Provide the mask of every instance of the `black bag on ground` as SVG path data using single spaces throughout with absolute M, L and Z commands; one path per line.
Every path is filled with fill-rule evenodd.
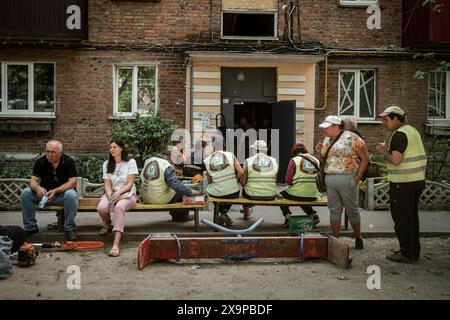
M 26 240 L 27 234 L 27 233 L 24 229 L 19 226 L 0 226 L 0 236 L 6 236 L 13 241 L 13 245 L 11 249 L 11 253 L 17 252 Z

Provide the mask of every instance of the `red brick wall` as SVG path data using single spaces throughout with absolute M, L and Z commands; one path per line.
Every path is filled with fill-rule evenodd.
M 431 67 L 433 63 L 414 60 L 407 58 L 357 58 L 343 58 L 331 57 L 329 61 L 328 105 L 325 111 L 316 111 L 315 140 L 315 144 L 323 140 L 324 136 L 321 130 L 318 126 L 327 115 L 337 115 L 338 111 L 338 73 L 340 68 L 371 68 L 376 69 L 376 113 L 379 114 L 386 108 L 391 105 L 399 105 L 406 113 L 406 121 L 423 133 L 424 125 L 427 119 L 428 85 L 428 80 L 414 80 L 413 77 L 417 70 L 428 71 Z M 364 137 L 370 152 L 375 152 L 376 142 L 388 141 L 390 134 L 383 128 L 381 124 L 359 124 L 358 126 Z M 320 91 L 319 97 L 321 106 L 323 105 L 324 77 L 323 62 L 319 73 Z
M 341 6 L 339 0 L 306 0 L 300 1 L 301 11 L 300 16 L 302 41 L 318 41 L 325 45 L 330 47 L 347 48 L 369 48 L 380 47 L 386 45 L 394 45 L 401 48 L 402 40 L 402 33 L 401 29 L 402 21 L 400 0 L 380 0 L 381 14 L 381 29 L 369 30 L 366 25 L 366 21 L 371 16 L 366 11 L 367 7 L 347 7 Z
M 168 44 L 173 41 L 177 42 L 196 41 L 200 34 L 200 40 L 208 40 L 210 33 L 210 0 L 202 0 L 189 1 L 185 0 L 164 0 L 160 2 L 116 2 L 108 0 L 89 0 L 89 41 L 108 43 L 121 42 L 134 43 L 155 42 Z
M 153 62 L 158 62 L 158 74 L 159 108 L 163 117 L 173 123 L 181 126 L 184 124 L 185 88 L 186 73 L 183 59 L 178 55 L 165 53 L 161 54 L 138 52 L 51 50 L 35 50 L 4 49 L 0 51 L 0 61 L 23 61 L 34 62 L 43 61 L 56 63 L 56 118 L 52 127 L 52 132 L 37 134 L 33 132 L 19 133 L 0 133 L 1 143 L 0 152 L 38 152 L 50 137 L 60 139 L 69 153 L 99 153 L 106 149 L 109 138 L 108 134 L 113 120 L 107 119 L 113 114 L 113 64 L 117 63 L 142 61 Z M 11 119 L 0 118 L 0 121 L 11 121 Z
M 220 40 L 221 24 L 221 0 L 198 0 L 194 1 L 180 0 L 166 0 L 159 2 L 112 2 L 108 0 L 90 0 L 89 5 L 89 41 L 103 43 L 132 43 L 149 44 L 154 43 L 167 44 L 179 42 L 204 42 Z M 320 42 L 326 46 L 344 48 L 372 48 L 387 45 L 401 46 L 401 0 L 380 0 L 381 8 L 381 30 L 369 30 L 365 24 L 370 15 L 366 11 L 367 7 L 342 7 L 339 0 L 306 0 L 292 2 L 298 7 L 293 12 L 293 33 L 292 38 L 296 40 Z M 286 15 L 282 5 L 288 4 L 287 10 L 291 11 L 290 1 L 280 0 L 278 4 L 278 34 L 281 42 L 287 40 L 285 36 Z

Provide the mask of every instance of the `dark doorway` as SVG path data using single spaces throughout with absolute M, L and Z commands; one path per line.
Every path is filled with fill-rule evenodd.
M 234 105 L 234 130 L 241 129 L 245 132 L 249 129 L 254 129 L 258 137 L 256 138 L 266 140 L 270 149 L 270 142 L 271 141 L 270 130 L 272 126 L 272 104 L 268 103 L 252 102 L 245 102 Z M 249 149 L 249 138 L 247 138 L 245 142 L 245 158 L 248 158 L 250 156 Z M 259 136 L 260 129 L 267 129 L 267 137 Z M 235 138 L 235 146 L 237 146 L 237 138 Z M 269 154 L 271 153 L 269 148 Z

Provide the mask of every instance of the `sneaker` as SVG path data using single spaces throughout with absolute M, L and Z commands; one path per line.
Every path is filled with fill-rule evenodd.
M 405 256 L 400 252 L 396 252 L 398 253 L 391 254 L 386 256 L 386 257 L 388 260 L 400 263 L 413 263 L 419 259 L 412 259 Z
M 112 232 L 113 227 L 111 227 L 113 226 L 109 224 L 105 225 L 107 224 L 103 225 L 99 232 L 99 235 L 103 236 L 108 234 L 108 233 Z
M 73 231 L 67 231 L 66 233 L 66 237 L 68 241 L 76 241 L 77 239 L 77 234 L 75 230 L 71 230 Z
M 316 214 L 315 214 L 311 217 L 313 217 L 314 225 L 314 227 L 320 223 L 320 219 L 318 215 Z
M 194 217 L 189 215 L 172 215 L 172 221 L 175 222 L 186 222 L 194 220 Z
M 355 249 L 364 249 L 363 242 L 363 240 L 361 239 L 355 239 Z
M 282 228 L 288 228 L 289 226 L 289 219 L 291 215 L 289 214 L 288 213 L 285 217 L 285 220 L 282 225 Z
M 219 217 L 219 219 L 218 224 L 222 226 L 227 226 L 227 227 L 232 225 L 233 224 L 233 220 L 227 215 L 229 214 L 221 214 Z
M 33 234 L 35 234 L 39 232 L 39 228 L 35 228 L 37 229 L 29 230 L 24 230 L 26 231 L 26 235 L 27 237 Z

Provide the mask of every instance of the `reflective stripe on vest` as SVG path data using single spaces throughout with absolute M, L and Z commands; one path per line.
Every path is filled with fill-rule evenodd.
M 165 182 L 164 173 L 167 168 L 172 166 L 167 160 L 155 157 L 146 160 L 142 171 L 140 176 L 142 184 L 141 193 L 142 198 L 144 203 L 159 204 L 166 204 L 170 202 L 175 195 L 175 191 Z
M 387 164 L 388 170 L 388 180 L 395 183 L 411 182 L 425 180 L 425 176 L 427 163 L 427 158 L 420 134 L 415 128 L 409 125 L 404 125 L 395 131 L 403 132 L 406 136 L 408 141 L 406 149 L 403 154 L 403 159 L 399 166 L 396 166 L 390 163 Z
M 312 198 L 320 196 L 320 194 L 317 189 L 316 182 L 317 170 L 312 163 L 299 156 L 297 156 L 291 159 L 295 162 L 295 173 L 293 177 L 293 181 L 292 185 L 288 185 L 286 189 L 287 193 L 293 196 L 300 197 L 310 197 Z M 317 166 L 321 166 L 319 160 L 310 155 L 307 156 L 307 157 L 315 160 Z
M 278 171 L 278 165 L 276 159 L 272 157 L 266 155 L 262 153 L 259 153 L 247 159 L 247 182 L 244 188 L 247 195 L 257 197 L 271 197 L 276 195 L 276 175 Z
M 237 182 L 236 173 L 234 165 L 234 155 L 230 152 L 220 151 L 216 151 L 204 160 L 205 167 L 212 180 L 212 183 L 208 184 L 207 189 L 208 194 L 215 196 L 224 196 L 238 192 L 240 190 Z

